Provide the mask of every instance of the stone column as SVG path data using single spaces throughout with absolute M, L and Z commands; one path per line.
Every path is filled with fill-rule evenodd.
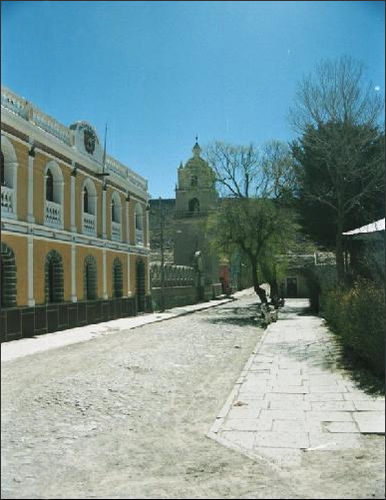
M 147 205 L 146 212 L 146 226 L 145 241 L 145 245 L 143 246 L 150 247 L 149 228 L 149 209 Z
M 71 248 L 71 301 L 73 302 L 77 302 L 77 293 L 76 282 L 77 260 L 77 256 L 76 245 L 72 243 Z
M 126 241 L 129 245 L 130 243 L 130 232 L 129 213 L 129 207 L 130 195 L 128 194 L 126 198 Z
M 76 221 L 76 170 L 74 169 L 71 174 L 71 199 L 70 203 L 71 217 L 71 231 L 73 232 L 77 232 Z
M 107 235 L 106 230 L 106 186 L 103 186 L 102 189 L 102 238 L 105 239 L 106 239 Z
M 146 294 L 150 294 L 151 292 L 150 272 L 150 259 L 148 255 L 145 261 L 146 263 L 146 279 L 147 285 L 146 290 Z
M 128 292 L 127 293 L 128 297 L 131 297 L 132 295 L 131 285 L 130 278 L 130 258 L 131 254 L 129 253 L 127 253 L 127 288 Z
M 32 307 L 35 305 L 34 292 L 34 253 L 33 236 L 31 233 L 28 237 L 28 254 L 27 258 L 28 266 L 28 306 Z M 43 268 L 44 270 L 44 265 Z
M 108 297 L 107 292 L 107 261 L 106 248 L 103 248 L 102 252 L 103 258 L 103 271 L 102 269 L 103 275 L 103 298 L 105 301 Z
M 29 152 L 28 165 L 28 206 L 27 221 L 31 223 L 35 222 L 34 216 L 33 199 L 33 188 L 34 184 L 33 179 L 34 172 L 33 171 L 35 152 L 32 146 Z

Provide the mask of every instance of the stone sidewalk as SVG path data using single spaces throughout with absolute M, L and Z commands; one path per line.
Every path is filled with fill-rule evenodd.
M 339 348 L 332 335 L 324 325 L 321 318 L 301 314 L 309 301 L 301 299 L 287 299 L 285 307 L 279 311 L 279 321 L 269 325 L 246 365 L 232 391 L 207 436 L 226 446 L 237 450 L 253 458 L 267 459 L 271 464 L 288 467 L 300 466 L 302 454 L 316 450 L 341 450 L 349 448 L 361 448 L 361 433 L 385 434 L 385 398 L 369 396 L 355 386 L 347 373 L 337 367 L 336 361 Z
M 7 362 L 25 356 L 73 344 L 91 340 L 102 335 L 112 334 L 122 330 L 128 330 L 146 325 L 152 323 L 166 320 L 203 310 L 224 304 L 251 293 L 251 288 L 234 293 L 230 298 L 220 298 L 205 302 L 173 308 L 164 311 L 138 315 L 133 317 L 127 317 L 65 330 L 45 334 L 29 338 L 25 338 L 7 342 L 1 343 L 1 362 Z

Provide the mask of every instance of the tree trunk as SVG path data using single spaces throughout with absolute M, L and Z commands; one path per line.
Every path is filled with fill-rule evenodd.
M 338 216 L 337 224 L 336 245 L 336 258 L 337 280 L 338 284 L 343 284 L 345 275 L 344 270 L 344 261 L 343 242 L 343 238 L 342 234 L 343 230 L 343 222 L 342 217 Z
M 264 289 L 260 287 L 258 278 L 257 273 L 257 264 L 256 259 L 255 259 L 251 257 L 252 275 L 253 285 L 255 293 L 257 294 L 263 304 L 267 304 L 268 303 L 265 290 Z
M 277 309 L 279 306 L 279 294 L 278 285 L 276 280 L 273 280 L 273 281 L 269 283 L 271 292 L 270 294 L 271 298 L 271 302 L 275 309 Z

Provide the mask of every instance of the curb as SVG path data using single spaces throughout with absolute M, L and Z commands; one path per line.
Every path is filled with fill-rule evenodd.
M 205 435 L 207 438 L 211 439 L 224 446 L 240 453 L 255 461 L 260 461 L 272 467 L 277 472 L 283 474 L 283 469 L 267 458 L 252 452 L 234 443 L 229 441 L 225 438 L 218 435 L 226 416 L 230 410 L 234 401 L 237 400 L 239 389 L 242 384 L 255 356 L 259 353 L 262 344 L 269 331 L 270 325 L 267 325 L 263 334 L 256 344 L 233 387 L 224 404 L 218 413 L 215 421 Z
M 221 409 L 218 414 L 214 423 L 210 428 L 206 436 L 211 438 L 217 440 L 217 434 L 223 422 L 231 407 L 233 402 L 236 398 L 238 394 L 240 386 L 244 381 L 244 379 L 252 363 L 254 358 L 259 352 L 261 346 L 264 340 L 268 333 L 269 326 L 268 326 L 261 337 L 258 341 L 253 350 L 234 385 L 234 386 Z

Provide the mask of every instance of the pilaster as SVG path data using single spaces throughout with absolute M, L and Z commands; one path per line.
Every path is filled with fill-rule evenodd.
M 75 214 L 76 208 L 76 169 L 74 169 L 71 174 L 71 199 L 70 204 L 71 204 L 70 208 L 71 214 L 71 229 L 72 233 L 77 231 L 76 224 L 76 212 Z
M 33 146 L 32 146 L 29 152 L 28 163 L 28 204 L 27 221 L 31 223 L 35 222 L 33 211 L 33 192 L 34 188 L 33 177 L 34 172 L 33 172 L 35 152 Z
M 103 186 L 102 191 L 102 238 L 105 239 L 106 239 L 107 235 L 106 230 L 106 186 Z
M 28 306 L 32 307 L 35 305 L 34 292 L 34 253 L 33 236 L 31 233 L 28 237 L 28 252 L 27 256 L 28 262 Z
M 73 302 L 77 302 L 77 298 L 76 279 L 76 274 L 77 254 L 76 245 L 72 243 L 71 248 L 71 301 Z
M 107 299 L 108 298 L 107 291 L 107 253 L 106 248 L 103 248 L 102 252 L 103 258 L 103 299 Z

